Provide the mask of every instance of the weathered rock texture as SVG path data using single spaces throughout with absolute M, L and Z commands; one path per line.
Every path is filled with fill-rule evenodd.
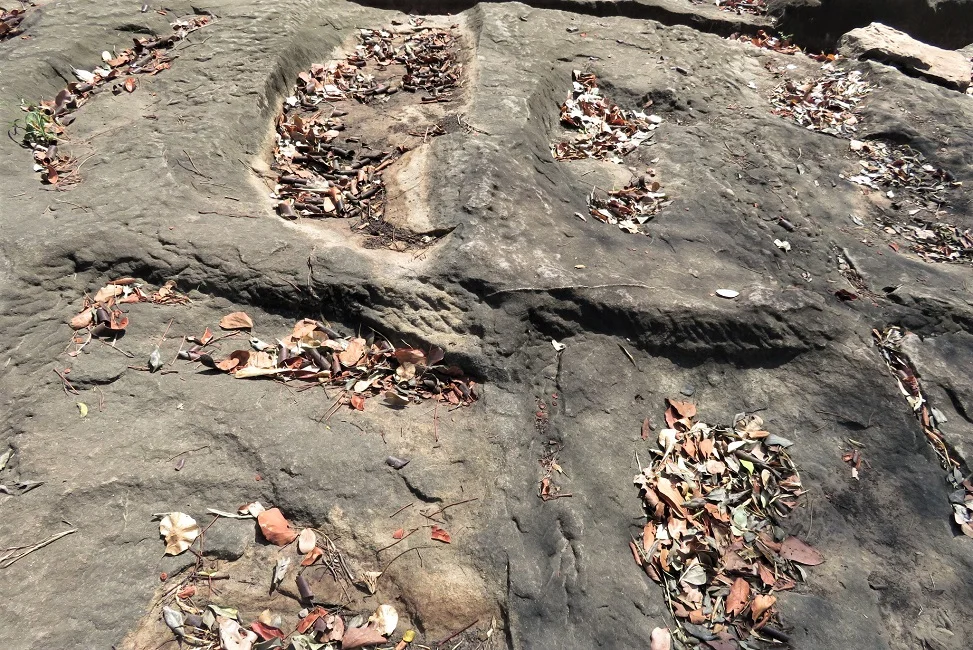
M 872 60 L 892 65 L 913 76 L 919 76 L 951 89 L 965 91 L 970 85 L 973 68 L 969 57 L 962 52 L 947 50 L 924 44 L 902 32 L 878 23 L 873 23 L 869 26 L 850 31 L 839 39 L 839 51 L 842 55 L 859 60 Z
M 968 383 L 973 315 L 969 266 L 926 264 L 907 250 L 892 251 L 875 218 L 901 216 L 888 199 L 840 179 L 859 165 L 844 141 L 808 131 L 771 114 L 768 98 L 781 79 L 818 75 L 820 63 L 741 44 L 686 26 L 610 15 L 613 3 L 545 10 L 518 3 L 481 4 L 437 21 L 459 24 L 470 65 L 457 105 L 467 126 L 431 140 L 390 169 L 391 193 L 409 193 L 396 223 L 450 233 L 421 254 L 367 250 L 346 221 L 285 222 L 273 213 L 267 169 L 275 118 L 298 73 L 353 46 L 355 29 L 408 19 L 400 13 L 341 2 L 219 0 L 205 6 L 220 18 L 181 46 L 171 70 L 143 80 L 135 94 L 100 94 L 81 110 L 63 147 L 85 162 L 82 183 L 63 193 L 39 184 L 29 152 L 7 138 L 0 147 L 0 324 L 4 347 L 0 368 L 1 443 L 16 450 L 2 482 L 31 479 L 45 484 L 20 496 L 0 496 L 0 547 L 29 544 L 71 525 L 80 531 L 0 572 L 0 646 L 11 649 L 157 647 L 171 638 L 152 605 L 162 571 L 174 574 L 190 561 L 163 557 L 154 513 L 179 509 L 207 522 L 206 507 L 229 509 L 255 499 L 278 506 L 295 521 L 328 530 L 351 558 L 370 569 L 385 566 L 392 530 L 415 520 L 388 517 L 399 507 L 478 499 L 448 511 L 453 542 L 397 560 L 373 597 L 355 593 L 356 610 L 391 601 L 433 643 L 472 623 L 470 648 L 496 617 L 492 648 L 645 648 L 652 627 L 666 624 L 667 608 L 654 584 L 634 565 L 627 543 L 643 514 L 631 479 L 651 444 L 638 436 L 643 417 L 659 420 L 665 398 L 692 384 L 703 420 L 715 422 L 758 409 L 771 430 L 790 437 L 809 497 L 789 526 L 828 556 L 802 589 L 780 597 L 795 647 L 810 650 L 967 649 L 973 634 L 973 546 L 952 529 L 942 470 L 871 341 L 871 328 L 897 323 L 915 332 L 912 353 L 933 404 L 948 417 L 945 434 L 968 459 L 973 438 L 973 400 Z M 396 341 L 437 345 L 486 384 L 474 408 L 344 411 L 322 422 L 331 400 L 269 382 L 238 381 L 177 362 L 169 375 L 128 369 L 143 364 L 172 320 L 162 358 L 174 358 L 183 334 L 199 335 L 224 313 L 246 309 L 264 338 L 286 331 L 296 318 L 323 316 L 347 331 L 374 329 Z M 31 13 L 29 36 L 0 44 L 0 117 L 7 125 L 22 115 L 19 102 L 54 96 L 72 73 L 138 33 L 166 31 L 170 17 L 192 12 L 189 2 L 176 0 L 165 18 L 127 1 L 50 3 Z M 907 143 L 966 183 L 950 193 L 950 217 L 963 228 L 973 226 L 973 103 L 970 98 L 877 64 L 858 64 L 877 88 L 864 103 L 859 136 Z M 629 109 L 647 105 L 664 120 L 652 144 L 623 162 L 555 163 L 549 145 L 563 134 L 557 116 L 577 67 L 597 73 L 603 90 Z M 171 278 L 195 300 L 191 307 L 132 306 L 129 332 L 114 349 L 93 341 L 77 359 L 64 355 L 81 295 L 125 274 L 158 285 Z M 625 183 L 629 169 L 653 169 L 675 202 L 652 222 L 649 238 L 577 218 L 592 187 Z M 209 532 L 208 551 L 227 563 L 237 601 L 249 621 L 264 608 L 295 609 L 286 594 L 268 599 L 269 561 L 250 524 L 221 519 Z M 538 498 L 539 460 L 557 442 L 566 498 L 544 503 Z M 837 267 L 836 250 L 852 260 L 872 293 L 845 303 L 834 292 L 850 286 Z M 849 437 L 865 444 L 866 472 L 855 482 L 840 457 Z M 65 396 L 53 368 L 68 368 L 81 396 Z M 413 459 L 400 473 L 384 465 L 389 453 Z M 713 295 L 721 287 L 742 292 L 734 302 Z M 539 403 L 545 404 L 550 424 L 537 427 Z M 410 128 L 404 116 L 388 128 Z

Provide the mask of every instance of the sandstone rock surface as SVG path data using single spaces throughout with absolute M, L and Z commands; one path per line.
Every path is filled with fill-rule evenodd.
M 452 541 L 402 556 L 378 582 L 378 593 L 340 591 L 326 571 L 308 572 L 319 597 L 366 612 L 390 602 L 429 647 L 470 625 L 460 648 L 646 648 L 652 629 L 672 624 L 661 591 L 634 563 L 628 544 L 644 516 L 631 479 L 656 445 L 639 434 L 646 415 L 658 426 L 664 398 L 691 393 L 705 421 L 730 422 L 738 412 L 759 412 L 769 429 L 787 437 L 809 495 L 784 526 L 826 555 L 801 589 L 779 595 L 788 635 L 800 650 L 969 649 L 973 564 L 970 540 L 956 534 L 942 468 L 872 342 L 872 329 L 894 324 L 910 329 L 909 353 L 959 458 L 973 459 L 973 292 L 970 264 L 935 264 L 922 260 L 888 224 L 919 226 L 948 217 L 957 227 L 973 228 L 973 100 L 872 61 L 844 62 L 874 87 L 858 114 L 856 138 L 906 144 L 955 179 L 944 204 L 911 208 L 846 180 L 862 168 L 845 140 L 817 133 L 770 113 L 775 87 L 821 75 L 822 62 L 726 39 L 727 29 L 756 32 L 763 19 L 714 16 L 687 1 L 657 19 L 616 13 L 641 3 L 415 3 L 429 21 L 457 27 L 468 72 L 448 107 L 451 121 L 388 168 L 390 222 L 436 239 L 423 250 L 369 249 L 354 220 L 284 220 L 274 211 L 272 162 L 276 120 L 301 72 L 353 50 L 358 29 L 410 21 L 400 10 L 337 0 L 169 1 L 165 15 L 126 0 L 95 3 L 49 2 L 29 14 L 22 37 L 0 42 L 0 121 L 24 119 L 20 103 L 55 97 L 79 68 L 147 33 L 167 34 L 169 20 L 205 9 L 218 18 L 178 47 L 170 70 L 141 78 L 136 92 L 96 93 L 69 127 L 61 148 L 84 163 L 76 186 L 44 186 L 17 134 L 0 142 L 0 450 L 14 450 L 0 482 L 43 481 L 25 494 L 0 494 L 0 549 L 34 543 L 71 525 L 79 530 L 0 571 L 0 648 L 174 648 L 157 600 L 196 557 L 163 557 L 155 513 L 179 510 L 209 525 L 208 507 L 226 510 L 257 500 L 329 535 L 356 565 L 377 571 L 421 534 L 387 550 L 399 526 L 427 524 L 418 511 L 476 498 L 446 511 Z M 336 394 L 220 375 L 175 358 L 184 339 L 243 309 L 253 318 L 255 335 L 271 339 L 303 317 L 326 319 L 343 332 L 366 332 L 419 346 L 437 346 L 484 385 L 481 399 L 471 408 L 368 406 L 325 417 Z M 604 92 L 626 109 L 649 111 L 661 118 L 652 141 L 621 160 L 556 162 L 550 144 L 565 136 L 558 107 L 571 93 L 576 68 L 595 73 Z M 252 523 L 220 518 L 205 534 L 207 558 L 230 572 L 216 592 L 251 622 L 265 609 L 294 611 L 294 578 L 268 597 L 275 548 L 256 538 Z M 84 295 L 123 275 L 158 287 L 171 278 L 194 302 L 186 306 L 131 305 L 129 332 L 112 347 L 96 341 L 69 357 L 70 327 Z M 584 216 L 593 185 L 609 189 L 651 172 L 674 202 L 647 224 L 649 235 L 632 235 Z M 565 499 L 540 499 L 541 460 L 556 449 Z M 868 464 L 855 481 L 841 458 L 851 439 L 861 444 Z M 388 116 L 388 131 L 408 134 L 413 122 L 406 113 Z M 167 366 L 160 372 L 139 371 L 157 345 Z M 79 395 L 66 395 L 55 372 L 66 370 Z M 411 459 L 400 471 L 386 465 L 388 455 Z M 715 295 L 718 288 L 740 292 L 733 301 Z
M 901 69 L 908 74 L 928 79 L 940 85 L 963 92 L 970 86 L 973 67 L 969 57 L 958 51 L 946 50 L 925 44 L 912 38 L 908 34 L 879 23 L 873 23 L 868 26 L 850 31 L 839 39 L 839 52 L 843 55 L 861 60 L 868 59 L 892 65 Z

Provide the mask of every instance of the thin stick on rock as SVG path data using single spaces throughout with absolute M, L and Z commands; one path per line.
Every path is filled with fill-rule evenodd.
M 37 550 L 42 548 L 67 535 L 77 532 L 78 529 L 74 528 L 54 535 L 45 540 L 27 548 L 27 550 L 12 556 L 9 554 L 0 559 L 0 569 L 4 569 L 8 568 L 16 562 Z
M 656 290 L 658 288 L 640 283 L 611 283 L 613 284 L 589 285 L 568 285 L 553 287 L 516 287 L 498 290 L 486 295 L 487 298 L 507 293 L 526 292 L 549 292 L 582 289 L 590 290 L 612 288 L 639 288 Z

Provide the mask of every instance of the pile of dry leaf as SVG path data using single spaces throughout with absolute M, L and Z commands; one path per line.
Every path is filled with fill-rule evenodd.
M 0 41 L 13 37 L 22 33 L 20 25 L 24 18 L 25 13 L 25 9 L 13 9 L 7 10 L 0 7 Z
M 179 357 L 240 378 L 270 377 L 281 381 L 298 380 L 309 382 L 308 387 L 338 388 L 340 392 L 331 408 L 331 414 L 345 403 L 358 410 L 364 410 L 366 398 L 383 395 L 387 404 L 393 407 L 401 407 L 425 399 L 433 399 L 457 406 L 470 404 L 477 399 L 477 386 L 459 367 L 442 365 L 444 350 L 433 347 L 428 352 L 417 348 L 404 347 L 396 348 L 389 340 L 342 335 L 329 326 L 312 319 L 303 319 L 296 324 L 290 333 L 269 343 L 252 336 L 246 349 L 237 349 L 219 359 L 214 358 L 216 338 L 208 328 L 201 337 L 186 337 L 193 347 L 179 352 Z M 220 327 L 225 330 L 250 332 L 254 322 L 243 312 L 236 312 L 221 318 Z
M 759 30 L 755 36 L 743 34 L 734 34 L 729 37 L 729 40 L 743 43 L 785 54 L 796 54 L 802 52 L 801 48 L 794 44 L 790 40 L 768 34 L 763 30 Z
M 582 132 L 573 141 L 556 143 L 551 149 L 556 160 L 572 160 L 590 158 L 607 159 L 620 164 L 621 158 L 652 137 L 652 133 L 663 120 L 657 116 L 635 111 L 627 111 L 612 103 L 600 93 L 595 75 L 575 70 L 572 74 L 573 86 L 572 97 L 564 102 L 559 110 L 562 125 Z
M 940 423 L 945 421 L 945 417 L 935 409 L 930 406 L 922 390 L 918 374 L 913 364 L 900 346 L 906 334 L 900 327 L 890 327 L 883 331 L 873 330 L 873 338 L 887 366 L 895 378 L 901 392 L 908 402 L 920 424 L 924 434 L 936 453 L 947 472 L 946 479 L 952 490 L 949 499 L 954 511 L 954 521 L 965 535 L 973 537 L 973 475 L 964 475 L 961 463 L 951 449 L 939 428 Z
M 883 192 L 891 200 L 894 208 L 908 211 L 911 223 L 901 224 L 885 218 L 885 233 L 898 235 L 912 242 L 911 247 L 920 257 L 931 262 L 973 262 L 973 233 L 968 228 L 964 231 L 939 219 L 947 200 L 945 193 L 961 184 L 949 172 L 929 164 L 921 153 L 907 146 L 896 146 L 883 142 L 850 140 L 850 149 L 858 155 L 860 168 L 855 174 L 847 176 L 847 180 L 858 185 Z
M 824 561 L 822 554 L 799 539 L 788 535 L 784 529 L 803 492 L 798 472 L 785 450 L 793 442 L 764 430 L 762 420 L 754 415 L 738 414 L 731 426 L 712 426 L 695 421 L 696 407 L 692 403 L 667 400 L 666 427 L 660 430 L 653 461 L 635 477 L 648 519 L 638 539 L 633 537 L 631 547 L 636 563 L 660 585 L 677 624 L 674 635 L 686 644 L 692 638 L 706 643 L 715 650 L 735 650 L 752 637 L 768 641 L 786 642 L 775 607 L 775 592 L 791 589 L 805 578 L 801 565 L 817 565 Z M 647 420 L 642 429 L 645 435 L 649 429 Z
M 301 73 L 293 95 L 287 98 L 278 121 L 273 166 L 279 177 L 275 192 L 278 199 L 278 213 L 285 218 L 312 217 L 359 217 L 364 225 L 382 229 L 385 189 L 382 172 L 406 151 L 401 147 L 371 148 L 341 118 L 348 114 L 338 108 L 341 102 L 350 100 L 375 106 L 377 110 L 395 94 L 403 91 L 416 94 L 420 104 L 450 102 L 452 92 L 460 83 L 463 67 L 459 61 L 456 39 L 449 30 L 422 26 L 422 19 L 413 19 L 411 26 L 388 29 L 360 29 L 355 51 L 344 59 L 325 65 L 316 64 L 308 71 Z M 427 129 L 425 136 L 441 135 L 444 131 L 440 127 Z
M 806 129 L 841 137 L 849 137 L 857 130 L 858 118 L 855 111 L 858 105 L 871 90 L 870 84 L 861 80 L 861 72 L 838 69 L 830 62 L 822 66 L 823 75 L 817 79 L 798 82 L 786 80 L 776 88 L 771 99 L 773 114 L 789 118 Z
M 602 159 L 620 164 L 623 158 L 652 137 L 654 131 L 663 120 L 657 116 L 635 111 L 627 111 L 612 103 L 600 93 L 595 75 L 575 70 L 572 75 L 573 85 L 572 97 L 564 102 L 560 108 L 560 117 L 562 125 L 582 132 L 574 140 L 557 143 L 551 147 L 555 160 L 573 160 L 589 158 Z M 624 232 L 635 234 L 645 232 L 644 224 L 671 203 L 659 182 L 639 176 L 622 189 L 602 190 L 594 187 L 588 198 L 588 213 L 601 222 L 616 225 Z
M 110 84 L 112 93 L 134 92 L 138 85 L 137 75 L 154 75 L 169 68 L 175 57 L 171 53 L 177 43 L 185 39 L 187 35 L 210 23 L 211 17 L 206 15 L 196 15 L 170 23 L 174 33 L 164 37 L 150 37 L 136 38 L 132 48 L 112 52 L 102 51 L 102 64 L 92 70 L 74 69 L 74 75 L 79 79 L 60 91 L 54 99 L 40 102 L 40 106 L 23 106 L 27 113 L 24 143 L 34 149 L 35 170 L 41 173 L 43 182 L 54 185 L 78 182 L 77 166 L 73 158 L 59 153 L 57 143 L 64 130 L 75 118 L 74 113 L 95 94 Z
M 605 223 L 616 225 L 624 232 L 635 234 L 644 233 L 643 225 L 671 203 L 658 181 L 651 181 L 642 175 L 621 190 L 604 191 L 594 188 L 588 198 L 589 213 L 596 219 Z
M 739 14 L 747 13 L 760 16 L 767 14 L 767 6 L 765 0 L 717 0 L 716 4 L 721 10 L 733 12 Z
M 216 593 L 212 586 L 214 580 L 229 577 L 206 567 L 202 550 L 202 529 L 191 516 L 180 512 L 166 513 L 160 524 L 160 534 L 166 541 L 165 554 L 177 555 L 186 551 L 199 541 L 196 565 L 162 596 L 162 618 L 179 642 L 208 650 L 267 650 L 288 648 L 292 650 L 347 650 L 388 644 L 398 625 L 398 613 L 392 605 L 382 604 L 370 615 L 349 615 L 348 607 L 320 604 L 303 573 L 313 567 L 324 567 L 338 580 L 348 580 L 374 595 L 381 572 L 365 572 L 360 575 L 352 574 L 345 559 L 330 538 L 322 532 L 311 528 L 295 529 L 278 508 L 265 509 L 258 501 L 243 506 L 234 513 L 210 510 L 216 517 L 255 519 L 262 536 L 270 544 L 280 547 L 275 565 L 268 568 L 272 593 L 286 582 L 295 586 L 299 620 L 294 629 L 285 628 L 284 617 L 266 610 L 250 623 L 243 622 L 238 609 L 209 602 Z M 406 648 L 415 638 L 414 630 L 407 630 L 395 647 L 399 650 Z

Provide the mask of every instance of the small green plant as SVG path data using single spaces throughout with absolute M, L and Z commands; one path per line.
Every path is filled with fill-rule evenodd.
M 27 114 L 21 119 L 15 120 L 13 127 L 15 135 L 20 129 L 24 131 L 23 142 L 29 146 L 47 146 L 57 142 L 56 126 L 53 118 L 45 109 L 33 104 L 29 105 L 22 101 L 22 109 Z

